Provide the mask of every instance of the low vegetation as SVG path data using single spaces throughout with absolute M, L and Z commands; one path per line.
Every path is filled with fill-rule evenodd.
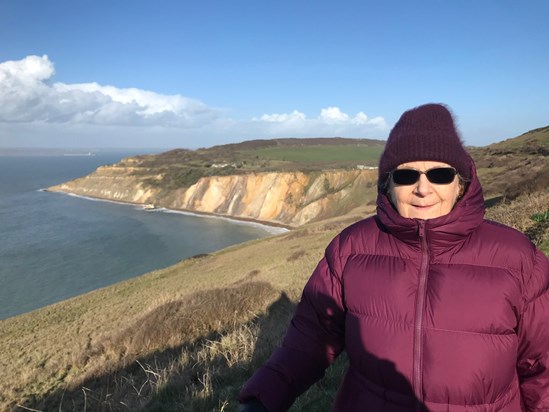
M 534 129 L 515 138 L 509 139 L 481 148 L 471 148 L 470 152 L 475 160 L 485 193 L 488 197 L 501 196 L 507 199 L 513 199 L 523 194 L 532 193 L 546 189 L 549 185 L 549 163 L 546 159 L 549 155 L 549 127 Z
M 523 195 L 511 202 L 503 202 L 487 209 L 487 217 L 491 219 L 515 228 L 525 233 L 545 254 L 549 256 L 549 187 L 542 191 Z
M 26 314 L 0 321 L 0 410 L 24 411 L 237 411 L 236 395 L 244 383 L 280 342 L 305 282 L 321 257 L 327 244 L 342 228 L 374 212 L 375 205 L 364 205 L 345 215 L 310 224 L 283 234 L 235 246 L 207 255 L 200 255 L 175 265 Z M 549 256 L 549 188 L 545 180 L 540 191 L 506 196 L 503 189 L 494 189 L 488 202 L 487 217 L 515 227 L 525 233 Z M 329 410 L 346 365 L 343 355 L 327 372 L 326 376 L 297 401 L 291 411 Z M 490 153 L 475 153 L 480 161 L 479 175 L 487 180 L 495 169 L 501 175 L 507 172 L 506 165 L 483 163 L 498 160 Z M 263 141 L 257 141 L 250 150 L 270 152 L 271 162 L 277 152 L 281 162 L 294 161 Z M 176 164 L 188 151 L 164 153 Z M 143 161 L 156 162 L 157 158 L 143 157 Z

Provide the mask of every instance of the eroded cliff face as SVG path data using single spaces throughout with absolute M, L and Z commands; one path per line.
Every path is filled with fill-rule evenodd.
M 140 168 L 134 168 L 127 164 L 121 165 L 102 166 L 90 175 L 49 188 L 48 190 L 71 193 L 96 198 L 140 204 L 153 204 L 159 207 L 205 213 L 210 213 L 244 219 L 250 219 L 296 227 L 312 221 L 339 215 L 375 199 L 377 174 L 377 170 L 335 170 L 319 172 L 269 172 L 222 176 L 203 177 L 190 187 L 172 190 L 165 190 L 150 184 L 151 180 L 161 180 L 161 174 L 146 173 Z

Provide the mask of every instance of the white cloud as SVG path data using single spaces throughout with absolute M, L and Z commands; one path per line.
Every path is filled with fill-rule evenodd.
M 307 118 L 306 115 L 296 110 L 291 113 L 273 114 L 264 114 L 258 118 L 252 119 L 256 122 L 264 122 L 264 132 L 272 136 L 283 134 L 295 136 L 331 136 L 360 137 L 369 137 L 373 136 L 378 137 L 380 132 L 384 132 L 388 130 L 388 126 L 385 120 L 381 117 L 369 118 L 365 113 L 360 112 L 353 116 L 346 113 L 342 112 L 340 108 L 333 106 L 321 109 L 320 114 L 315 118 Z
M 352 119 L 352 123 L 359 125 L 368 124 L 369 120 L 367 115 L 365 113 L 361 112 L 360 112 Z
M 53 65 L 49 60 L 48 57 L 45 55 L 41 57 L 37 56 L 31 56 L 19 61 L 8 61 L 0 64 L 0 82 L 7 83 L 15 81 L 19 81 L 23 84 L 36 84 L 36 83 L 49 78 L 55 73 Z
M 200 101 L 177 95 L 163 95 L 135 88 L 122 89 L 111 86 L 105 86 L 94 83 L 70 84 L 48 82 L 55 73 L 53 63 L 45 56 L 29 56 L 19 61 L 8 61 L 0 64 L 0 121 L 9 122 L 82 123 L 108 125 L 152 126 L 157 125 L 179 127 L 197 127 L 211 122 L 221 115 L 219 110 L 208 107 Z
M 384 118 L 379 116 L 373 118 L 368 120 L 369 124 L 379 128 L 383 130 L 387 130 L 388 128 L 388 126 Z
M 277 137 L 322 137 L 335 136 L 384 138 L 389 128 L 382 117 L 370 118 L 362 111 L 353 116 L 334 106 L 323 108 L 316 117 L 308 117 L 298 109 L 288 113 L 263 114 L 250 120 L 236 120 L 226 117 L 224 111 L 210 107 L 198 100 L 178 95 L 166 95 L 136 88 L 119 88 L 94 82 L 71 84 L 52 81 L 55 71 L 54 64 L 45 56 L 29 56 L 21 60 L 0 63 L 0 147 L 34 145 L 105 147 L 133 145 L 164 147 L 196 147 L 251 139 Z
M 342 112 L 338 107 L 327 107 L 329 108 L 322 109 L 320 114 L 320 118 L 329 124 L 336 123 L 341 123 L 348 122 L 350 118 L 347 114 Z
M 259 119 L 256 118 L 252 119 L 256 121 L 258 120 L 268 122 L 279 123 L 294 122 L 305 121 L 306 115 L 296 110 L 295 109 L 292 113 L 288 114 L 284 113 L 285 114 L 266 114 L 262 115 Z

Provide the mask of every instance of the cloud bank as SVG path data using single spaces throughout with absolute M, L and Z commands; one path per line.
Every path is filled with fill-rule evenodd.
M 122 89 L 111 86 L 103 86 L 96 83 L 69 84 L 48 82 L 55 73 L 53 63 L 45 56 L 29 56 L 22 60 L 0 63 L 0 121 L 9 122 L 79 123 L 105 125 L 150 126 L 159 125 L 177 127 L 190 127 L 210 122 L 220 116 L 219 110 L 209 108 L 199 101 L 177 95 L 168 96 L 133 88 Z
M 59 131 L 61 126 L 68 127 L 72 132 L 100 126 L 118 133 L 125 128 L 140 129 L 136 134 L 144 136 L 153 130 L 155 138 L 160 138 L 163 130 L 166 138 L 172 139 L 176 136 L 199 138 L 207 135 L 212 144 L 222 143 L 231 138 L 304 137 L 331 136 L 360 137 L 377 137 L 388 130 L 388 126 L 382 117 L 369 118 L 365 113 L 360 112 L 353 116 L 343 112 L 337 107 L 322 108 L 318 117 L 308 117 L 297 109 L 290 113 L 272 114 L 263 114 L 248 120 L 234 120 L 226 116 L 227 111 L 209 106 L 199 100 L 179 95 L 165 95 L 136 88 L 119 88 L 94 82 L 73 84 L 51 81 L 55 74 L 54 65 L 47 55 L 39 56 L 29 56 L 19 61 L 6 61 L 0 64 L 0 131 L 17 130 L 17 125 L 25 125 L 24 130 L 40 130 L 38 125 Z M 168 146 L 183 146 L 185 142 L 175 141 Z M 197 145 L 204 145 L 202 139 Z

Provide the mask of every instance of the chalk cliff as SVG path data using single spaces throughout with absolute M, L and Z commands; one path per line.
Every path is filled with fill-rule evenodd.
M 250 219 L 295 227 L 309 222 L 342 214 L 375 199 L 377 170 L 335 170 L 311 172 L 260 172 L 222 176 L 202 177 L 189 187 L 168 190 L 150 182 L 162 181 L 162 173 L 154 169 L 145 170 L 140 167 L 133 167 L 131 162 L 127 161 L 119 164 L 99 167 L 94 173 L 50 188 L 47 190 L 71 193 L 96 198 L 140 204 L 153 204 L 158 207 L 205 213 L 209 213 L 243 219 Z

